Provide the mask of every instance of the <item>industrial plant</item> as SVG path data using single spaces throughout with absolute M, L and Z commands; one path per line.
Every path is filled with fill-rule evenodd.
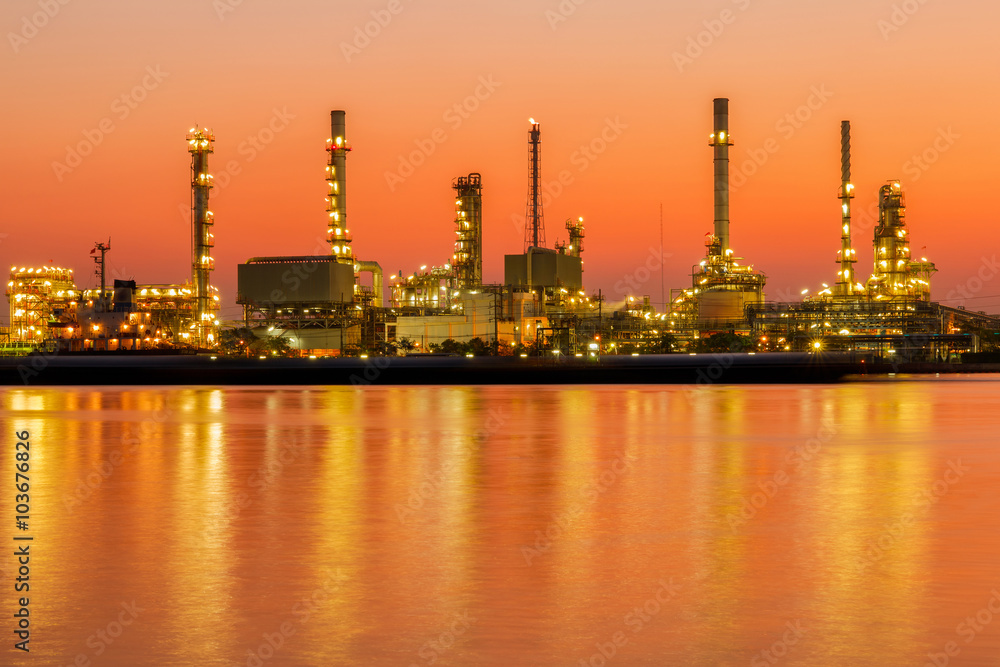
M 220 294 L 209 280 L 215 264 L 211 254 L 214 245 L 213 214 L 209 207 L 209 195 L 213 186 L 207 158 L 213 153 L 214 135 L 206 128 L 191 128 L 187 136 L 188 150 L 191 154 L 191 261 L 189 281 L 173 284 L 137 284 L 133 278 L 113 278 L 109 287 L 105 260 L 111 249 L 110 240 L 96 243 L 91 251 L 95 264 L 94 277 L 98 287 L 77 287 L 73 269 L 47 266 L 37 267 L 12 265 L 6 293 L 9 302 L 11 327 L 7 333 L 6 349 L 22 354 L 45 344 L 67 351 L 134 351 L 175 348 L 210 349 L 218 344 Z
M 186 282 L 166 285 L 138 284 L 133 277 L 115 277 L 109 287 L 104 265 L 111 241 L 94 244 L 94 286 L 77 287 L 72 268 L 12 266 L 7 290 L 11 322 L 4 348 L 10 355 L 53 343 L 67 352 L 137 352 L 157 349 L 220 353 L 220 329 L 226 327 L 258 340 L 280 341 L 292 355 L 317 357 L 453 352 L 457 350 L 512 356 L 555 355 L 585 356 L 705 351 L 709 341 L 724 341 L 728 350 L 749 352 L 845 350 L 922 360 L 944 360 L 979 348 L 980 332 L 1000 330 L 998 317 L 943 306 L 930 300 L 931 279 L 937 268 L 925 257 L 913 258 L 901 182 L 893 180 L 880 187 L 870 277 L 861 279 L 851 231 L 851 204 L 856 192 L 851 179 L 850 122 L 842 122 L 839 203 L 840 244 L 830 284 L 796 302 L 777 302 L 766 299 L 766 274 L 736 253 L 730 237 L 729 149 L 735 144 L 729 126 L 729 99 L 715 99 L 713 109 L 714 225 L 706 237 L 705 257 L 692 267 L 690 286 L 673 289 L 665 309 L 658 312 L 647 295 L 634 294 L 610 310 L 601 292 L 586 289 L 584 282 L 584 217 L 565 220 L 566 240 L 547 244 L 542 201 L 541 125 L 531 118 L 528 134 L 528 180 L 523 253 L 505 256 L 503 283 L 484 283 L 484 182 L 479 172 L 453 179 L 455 244 L 442 263 L 384 275 L 379 262 L 356 256 L 348 216 L 347 160 L 351 151 L 344 110 L 331 111 L 331 134 L 326 143 L 326 244 L 299 256 L 253 256 L 237 266 L 237 302 L 242 308 L 242 319 L 224 324 L 219 321 L 220 294 L 211 281 L 214 219 L 209 203 L 213 183 L 208 163 L 216 137 L 206 128 L 192 128 L 186 137 L 191 158 L 191 267 Z

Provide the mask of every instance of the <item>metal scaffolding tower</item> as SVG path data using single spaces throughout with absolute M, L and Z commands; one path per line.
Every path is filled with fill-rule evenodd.
M 458 288 L 475 289 L 482 285 L 482 198 L 481 175 L 477 173 L 472 173 L 465 177 L 458 177 L 452 185 L 456 192 L 456 240 L 452 263 Z
M 538 248 L 545 246 L 545 237 L 543 216 L 542 195 L 540 184 L 540 125 L 530 118 L 531 128 L 529 135 L 529 169 L 530 183 L 526 214 L 524 252 L 533 247 Z

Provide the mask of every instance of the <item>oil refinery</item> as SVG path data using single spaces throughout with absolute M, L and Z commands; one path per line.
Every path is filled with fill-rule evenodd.
M 484 283 L 484 182 L 480 172 L 454 177 L 454 247 L 440 249 L 446 261 L 385 275 L 378 260 L 356 256 L 351 227 L 366 235 L 369 229 L 349 223 L 347 163 L 351 150 L 344 110 L 331 111 L 331 134 L 326 143 L 326 244 L 297 256 L 253 256 L 237 266 L 237 303 L 242 309 L 241 321 L 220 323 L 220 295 L 213 283 L 214 216 L 209 203 L 214 180 L 208 167 L 216 136 L 207 128 L 191 128 L 186 137 L 191 160 L 191 261 L 187 280 L 172 284 L 140 284 L 132 277 L 107 280 L 105 265 L 111 239 L 91 249 L 96 268 L 87 286 L 78 286 L 73 268 L 12 266 L 7 291 L 11 324 L 2 341 L 7 355 L 25 354 L 45 343 L 68 352 L 129 352 L 179 350 L 219 354 L 223 327 L 262 340 L 280 341 L 292 356 L 320 357 L 409 354 L 464 349 L 503 356 L 632 354 L 706 351 L 713 340 L 717 351 L 770 352 L 859 351 L 886 359 L 896 354 L 917 361 L 941 361 L 979 350 L 981 333 L 1000 330 L 998 317 L 945 306 L 930 300 L 934 262 L 912 256 L 902 183 L 891 179 L 878 192 L 878 221 L 873 233 L 871 276 L 862 280 L 852 234 L 851 126 L 848 120 L 841 124 L 841 175 L 838 194 L 839 215 L 831 216 L 842 232 L 829 284 L 793 303 L 767 300 L 765 273 L 735 253 L 730 231 L 730 154 L 729 99 L 714 99 L 712 133 L 714 224 L 706 236 L 704 257 L 692 266 L 690 286 L 672 289 L 665 310 L 659 312 L 645 295 L 631 294 L 619 308 L 607 309 L 602 292 L 586 289 L 584 282 L 584 217 L 565 220 L 566 239 L 547 245 L 542 192 L 541 125 L 531 118 L 528 134 L 528 179 L 523 252 L 504 256 L 503 283 Z
M 214 134 L 206 128 L 191 128 L 186 136 L 191 159 L 191 257 L 190 278 L 182 284 L 137 284 L 133 279 L 113 279 L 109 290 L 105 268 L 111 242 L 97 242 L 91 251 L 95 264 L 94 276 L 97 287 L 77 287 L 72 268 L 12 266 L 6 293 L 9 301 L 11 326 L 6 335 L 6 348 L 14 353 L 25 353 L 47 342 L 67 351 L 135 351 L 182 347 L 194 349 L 210 349 L 218 344 L 220 295 L 209 279 L 215 265 L 211 253 L 214 244 L 213 214 L 209 207 L 212 177 L 208 170 L 208 156 L 213 152 Z

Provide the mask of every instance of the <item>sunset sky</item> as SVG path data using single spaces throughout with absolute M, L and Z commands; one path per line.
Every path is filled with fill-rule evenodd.
M 712 229 L 712 98 L 729 97 L 733 148 L 732 245 L 737 253 L 768 275 L 767 299 L 797 299 L 801 289 L 834 282 L 839 236 L 839 137 L 841 120 L 852 120 L 858 276 L 871 274 L 871 224 L 865 214 L 886 180 L 902 180 L 914 254 L 937 262 L 933 299 L 957 299 L 965 289 L 968 309 L 1000 308 L 1000 266 L 991 262 L 1000 240 L 994 196 L 1000 138 L 993 128 L 1000 54 L 995 35 L 1000 5 L 985 2 L 726 0 L 698 3 L 590 0 L 477 2 L 270 0 L 179 0 L 163 3 L 98 0 L 7 0 L 0 9 L 4 145 L 0 157 L 0 258 L 10 266 L 53 264 L 75 268 L 81 288 L 95 285 L 89 250 L 111 236 L 110 273 L 143 283 L 184 282 L 190 274 L 189 163 L 185 134 L 194 123 L 214 129 L 215 283 L 222 289 L 225 319 L 235 319 L 236 264 L 256 255 L 315 254 L 326 231 L 324 166 L 331 108 L 348 111 L 348 220 L 358 257 L 379 262 L 387 275 L 450 261 L 454 239 L 452 179 L 476 171 L 484 177 L 484 280 L 501 282 L 504 253 L 521 252 L 528 177 L 528 117 L 541 122 L 543 182 L 568 182 L 545 206 L 547 245 L 566 238 L 565 219 L 585 217 L 585 284 L 613 301 L 622 299 L 625 276 L 639 283 L 660 252 L 659 209 L 664 209 L 665 288 L 690 286 L 690 268 L 704 256 L 703 236 Z M 660 302 L 660 276 L 656 270 L 636 292 Z

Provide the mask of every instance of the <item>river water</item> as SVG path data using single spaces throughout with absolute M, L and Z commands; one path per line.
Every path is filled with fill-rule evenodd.
M 1 554 L 3 665 L 402 665 L 996 665 L 1000 651 L 1000 551 L 1000 375 L 805 386 L 436 387 L 8 388 L 0 391 L 5 446 L 1 479 L 14 481 L 16 431 L 30 433 L 30 530 L 16 529 L 14 484 L 3 483 L 4 542 L 30 546 L 30 593 L 13 593 L 19 565 L 12 546 Z M 30 654 L 14 649 L 19 595 L 29 595 Z

